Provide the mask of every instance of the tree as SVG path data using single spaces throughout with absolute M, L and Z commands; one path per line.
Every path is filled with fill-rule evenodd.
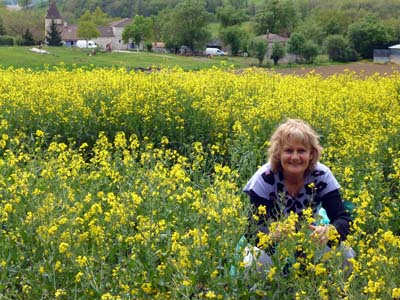
M 26 29 L 25 33 L 22 36 L 22 45 L 26 46 L 30 46 L 35 45 L 35 41 L 32 34 L 29 29 Z
M 7 34 L 6 33 L 5 26 L 4 28 L 3 22 L 0 16 L 0 36 L 3 35 Z
M 92 14 L 92 18 L 91 18 L 93 22 L 96 26 L 106 26 L 109 20 L 109 16 L 105 13 L 102 10 L 98 5 L 95 10 L 94 10 Z
M 308 63 L 313 63 L 315 59 L 319 53 L 319 48 L 317 44 L 313 41 L 311 40 L 307 40 L 303 46 L 302 49 L 301 53 L 301 57 Z
M 173 10 L 168 10 L 161 14 L 162 20 L 159 24 L 162 24 L 162 36 L 166 44 L 175 49 L 178 49 L 181 45 L 185 45 L 193 50 L 203 48 L 205 42 L 210 35 L 206 28 L 208 24 L 210 17 L 209 13 L 206 11 L 204 2 L 200 0 L 184 0 L 177 5 Z
M 222 6 L 223 6 L 223 0 L 206 0 L 206 10 L 211 13 L 216 13 L 217 9 Z
M 373 57 L 373 48 L 381 48 L 386 47 L 392 38 L 389 33 L 389 31 L 383 24 L 379 22 L 376 16 L 372 15 L 369 15 L 350 25 L 348 31 L 348 36 L 354 48 L 361 57 L 368 59 Z
M 232 26 L 231 26 L 224 28 L 220 31 L 220 35 L 222 40 L 225 45 L 229 45 L 231 47 L 231 51 L 232 55 L 237 55 L 241 49 L 242 45 L 242 41 L 245 41 L 247 38 L 247 33 L 240 26 L 236 25 Z
M 313 41 L 311 40 L 306 40 L 306 39 L 302 33 L 296 32 L 297 33 L 293 33 L 288 43 L 288 52 L 296 55 L 296 60 L 299 61 L 304 61 L 310 63 L 312 63 L 318 54 L 319 52 L 319 48 L 317 44 Z
M 0 12 L 3 22 L 4 26 L 7 30 L 7 34 L 14 36 L 22 36 L 28 27 L 32 33 L 37 33 L 34 35 L 35 39 L 40 40 L 44 39 L 43 22 L 43 18 L 42 11 L 36 10 L 27 9 L 17 10 L 5 10 Z
M 352 50 L 350 46 L 350 42 L 342 35 L 330 35 L 325 39 L 324 43 L 324 47 L 329 57 L 332 61 L 342 62 L 346 62 L 351 61 L 355 59 L 354 51 Z
M 283 44 L 278 42 L 276 42 L 273 44 L 272 51 L 270 58 L 273 59 L 274 63 L 274 65 L 278 65 L 278 61 L 282 58 L 283 58 L 286 52 L 285 48 Z
M 296 60 L 300 60 L 298 59 L 301 58 L 302 53 L 304 44 L 305 44 L 306 40 L 303 34 L 301 33 L 296 32 L 294 33 L 293 33 L 288 42 L 287 49 L 288 52 L 296 55 Z
M 85 12 L 81 17 L 79 20 L 78 24 L 77 33 L 78 37 L 81 38 L 85 39 L 87 41 L 93 38 L 97 38 L 100 34 L 100 33 L 96 27 L 95 22 L 94 24 L 93 18 L 89 11 L 85 11 Z M 88 48 L 88 42 L 87 44 L 86 42 L 87 46 Z
M 220 22 L 222 27 L 226 27 L 235 25 L 239 25 L 247 19 L 246 15 L 245 10 L 241 9 L 237 9 L 232 6 L 227 6 L 223 7 L 219 7 L 216 12 L 216 16 L 217 18 Z
M 307 40 L 312 40 L 316 43 L 320 45 L 323 41 L 326 36 L 326 34 L 322 25 L 317 21 L 313 18 L 307 18 L 296 27 L 296 32 L 298 32 L 302 33 Z
M 296 8 L 294 6 L 293 1 L 289 0 L 269 0 L 263 10 L 255 16 L 254 22 L 255 30 L 256 34 L 277 33 L 288 35 L 293 31 L 298 19 Z
M 31 3 L 32 5 L 32 0 L 18 0 L 17 2 L 19 6 L 23 7 L 21 8 L 27 8 Z
M 61 34 L 58 29 L 57 26 L 57 25 L 53 19 L 48 30 L 46 33 L 46 40 L 48 45 L 53 46 L 60 46 L 62 45 L 62 41 Z
M 87 41 L 93 38 L 96 38 L 100 36 L 100 32 L 97 29 L 94 23 L 92 22 L 86 21 L 82 21 L 84 22 L 79 22 L 77 32 L 78 37 L 87 40 Z
M 259 66 L 261 66 L 266 54 L 266 49 L 267 51 L 268 44 L 265 40 L 258 38 L 253 38 L 255 39 L 251 40 L 248 48 L 249 48 L 250 55 L 257 58 L 259 62 Z
M 244 8 L 246 8 L 248 5 L 248 0 L 228 0 L 227 2 L 232 6 L 237 9 Z
M 124 30 L 122 34 L 122 36 L 124 43 L 128 43 L 131 38 L 135 43 L 137 45 L 137 49 L 139 49 L 139 46 L 140 42 L 145 41 L 151 36 L 152 32 L 152 28 L 153 22 L 151 18 L 147 18 L 142 16 L 135 16 L 132 23 L 124 28 Z

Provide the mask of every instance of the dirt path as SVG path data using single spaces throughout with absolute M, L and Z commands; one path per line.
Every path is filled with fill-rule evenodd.
M 391 63 L 383 64 L 363 62 L 357 62 L 348 64 L 340 65 L 324 66 L 308 67 L 300 67 L 284 69 L 276 69 L 275 72 L 282 74 L 287 74 L 304 75 L 314 70 L 316 74 L 321 74 L 321 76 L 326 77 L 336 74 L 339 74 L 347 72 L 354 72 L 361 76 L 370 76 L 376 73 L 378 73 L 383 76 L 391 75 L 396 72 L 400 73 L 400 65 L 395 64 Z

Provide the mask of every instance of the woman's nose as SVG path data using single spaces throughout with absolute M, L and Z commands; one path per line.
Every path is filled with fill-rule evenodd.
M 299 157 L 299 153 L 297 151 L 293 151 L 292 155 L 292 159 L 297 159 Z

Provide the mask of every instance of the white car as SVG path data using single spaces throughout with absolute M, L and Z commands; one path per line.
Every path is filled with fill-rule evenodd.
M 206 48 L 205 54 L 208 55 L 223 56 L 227 55 L 227 53 L 217 48 Z
M 94 41 L 90 40 L 78 40 L 76 43 L 76 47 L 81 48 L 95 48 L 99 47 L 97 45 Z

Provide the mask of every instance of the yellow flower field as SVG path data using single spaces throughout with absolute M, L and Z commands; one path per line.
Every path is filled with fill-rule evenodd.
M 362 78 L 352 73 L 324 78 L 312 73 L 304 77 L 286 76 L 255 69 L 238 72 L 226 66 L 195 72 L 167 69 L 152 73 L 128 72 L 123 69 L 67 69 L 62 66 L 49 70 L 0 69 L 0 299 L 330 299 L 400 299 L 400 78 L 400 74 Z M 323 162 L 330 167 L 341 185 L 344 198 L 355 205 L 353 231 L 347 242 L 357 253 L 351 274 L 340 267 L 341 253 L 333 250 L 316 261 L 313 248 L 307 238 L 306 226 L 278 248 L 279 263 L 264 276 L 244 267 L 240 251 L 236 247 L 247 226 L 248 198 L 240 191 L 258 166 L 265 162 L 269 136 L 277 124 L 289 117 L 306 119 L 317 131 L 324 147 Z M 283 263 L 299 247 L 307 248 L 305 261 L 293 262 L 289 274 L 282 273 Z

